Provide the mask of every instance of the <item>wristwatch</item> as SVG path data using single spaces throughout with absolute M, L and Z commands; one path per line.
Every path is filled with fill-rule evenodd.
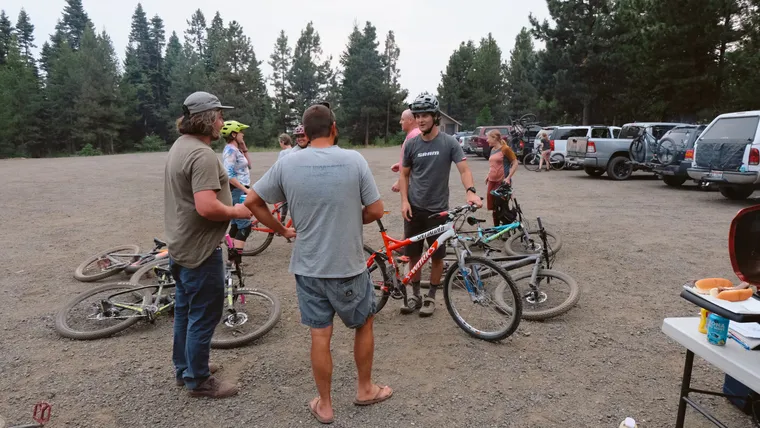
M 478 193 L 476 192 L 476 188 L 474 187 L 470 187 L 466 189 L 466 191 L 470 191 L 474 194 Z

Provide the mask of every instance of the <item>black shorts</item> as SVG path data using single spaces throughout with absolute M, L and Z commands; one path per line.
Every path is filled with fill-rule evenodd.
M 412 217 L 411 221 L 404 220 L 404 230 L 405 238 L 410 238 L 442 225 L 447 222 L 447 218 L 429 218 L 429 216 L 438 212 L 434 212 L 412 207 Z M 421 240 L 404 247 L 405 255 L 409 257 L 418 257 L 422 255 L 423 251 L 423 241 Z M 433 253 L 432 258 L 438 260 L 444 259 L 446 252 L 445 246 L 441 246 Z M 441 235 L 439 234 L 427 238 L 428 248 Z

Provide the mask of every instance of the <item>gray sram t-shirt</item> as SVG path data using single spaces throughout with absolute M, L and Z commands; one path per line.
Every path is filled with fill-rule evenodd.
M 367 162 L 360 153 L 333 146 L 328 148 L 313 148 L 292 152 L 275 163 L 269 171 L 253 186 L 253 190 L 269 204 L 287 201 L 297 234 L 290 262 L 290 272 L 298 275 L 320 278 L 345 278 L 355 276 L 366 270 L 366 261 L 363 249 L 363 230 L 362 209 L 380 200 L 380 194 Z
M 447 210 L 449 206 L 449 177 L 452 163 L 458 163 L 466 159 L 462 149 L 454 137 L 441 132 L 432 140 L 425 142 L 420 134 L 406 142 L 403 157 L 403 167 L 411 167 L 408 196 L 409 204 L 416 208 L 435 212 Z

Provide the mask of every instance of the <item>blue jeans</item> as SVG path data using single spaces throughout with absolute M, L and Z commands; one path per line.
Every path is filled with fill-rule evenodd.
M 208 367 L 211 339 L 217 325 L 222 318 L 224 299 L 224 266 L 221 248 L 217 248 L 200 266 L 192 269 L 183 267 L 170 258 L 171 271 L 176 283 L 174 315 L 173 362 L 177 379 L 183 379 L 188 389 L 195 389 L 211 375 Z

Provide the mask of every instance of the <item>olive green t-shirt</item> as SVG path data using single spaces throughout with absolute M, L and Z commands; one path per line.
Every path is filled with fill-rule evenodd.
M 219 201 L 228 206 L 233 205 L 226 172 L 219 158 L 210 146 L 195 137 L 185 135 L 177 139 L 169 151 L 165 169 L 164 197 L 165 209 L 165 233 L 170 255 L 179 265 L 189 268 L 195 268 L 208 258 L 223 239 L 229 224 L 228 221 L 212 221 L 203 217 L 195 210 L 194 193 L 206 190 L 214 190 Z

